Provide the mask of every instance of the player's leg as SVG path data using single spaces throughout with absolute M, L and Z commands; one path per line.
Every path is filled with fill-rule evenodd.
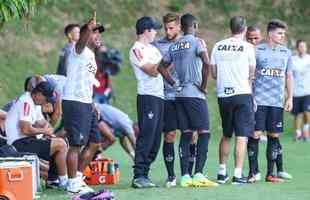
M 189 148 L 193 133 L 189 126 L 189 118 L 188 114 L 185 109 L 184 100 L 184 98 L 176 98 L 177 113 L 179 122 L 179 126 L 181 133 L 179 145 L 179 155 L 181 172 L 181 176 L 180 185 L 183 187 L 187 187 L 192 186 L 192 179 L 190 176 L 188 171 L 189 167 L 189 159 L 190 153 Z
M 131 185 L 135 188 L 139 188 L 154 187 L 155 185 L 148 180 L 148 175 L 149 167 L 155 158 L 161 142 L 157 140 L 161 138 L 161 132 L 157 136 L 158 123 L 162 116 L 162 113 L 159 112 L 159 103 L 161 103 L 161 99 L 153 96 L 143 95 L 138 95 L 137 100 L 138 120 L 140 132 L 137 138 L 135 153 L 134 168 L 134 177 Z
M 302 101 L 301 97 L 294 97 L 293 100 L 293 108 L 292 113 L 294 117 L 294 123 L 293 121 L 294 129 L 294 133 L 293 140 L 296 141 L 302 138 L 302 126 L 303 120 L 302 116 L 303 114 L 301 108 L 302 108 L 301 105 Z
M 186 112 L 189 117 L 189 127 L 193 130 L 197 130 L 198 137 L 197 142 L 197 151 L 195 167 L 195 172 L 193 178 L 193 185 L 197 187 L 213 187 L 219 185 L 209 180 L 208 180 L 204 174 L 204 169 L 206 161 L 207 161 L 208 147 L 210 135 L 209 128 L 209 115 L 208 108 L 206 100 L 198 98 L 187 98 L 184 104 Z M 192 142 L 192 138 L 190 138 L 190 143 Z M 190 149 L 188 149 L 190 154 Z M 188 148 L 190 148 L 190 144 L 189 146 Z
M 251 182 L 259 181 L 261 178 L 258 162 L 259 148 L 259 144 L 260 136 L 262 133 L 262 131 L 254 131 L 254 134 L 248 138 L 247 148 L 249 165 L 249 174 L 248 181 Z
M 164 161 L 166 168 L 168 176 L 166 183 L 167 188 L 168 187 L 172 187 L 176 185 L 176 177 L 174 169 L 175 154 L 174 145 L 175 140 L 176 136 L 176 131 L 178 122 L 177 121 L 176 105 L 175 101 L 170 101 L 166 100 L 164 104 L 165 104 L 164 113 L 164 128 L 163 126 L 164 136 L 163 153 Z
M 233 106 L 230 101 L 231 98 L 218 98 L 218 102 L 221 119 L 223 132 L 219 145 L 219 167 L 217 177 L 217 182 L 221 184 L 222 184 L 226 183 L 229 179 L 226 166 L 229 153 L 230 142 L 233 132 Z
M 188 170 L 191 176 L 193 176 L 193 168 L 195 163 L 197 152 L 197 145 L 198 135 L 196 131 L 193 135 L 192 140 L 190 144 L 190 151 L 189 166 L 189 170 Z
M 244 177 L 242 172 L 244 160 L 246 152 L 247 144 L 248 137 L 251 136 L 254 130 L 254 113 L 252 99 L 252 95 L 243 94 L 245 95 L 237 95 L 233 97 L 233 101 L 236 106 L 233 115 L 234 115 L 233 119 L 235 134 L 235 162 L 234 176 L 232 184 L 240 184 L 247 183 L 247 177 Z
M 304 120 L 303 133 L 303 137 L 305 141 L 310 142 L 310 95 L 304 97 L 303 108 L 303 116 Z

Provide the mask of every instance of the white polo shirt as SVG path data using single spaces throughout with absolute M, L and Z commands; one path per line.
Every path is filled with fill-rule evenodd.
M 11 145 L 14 141 L 28 136 L 22 134 L 20 130 L 19 123 L 21 121 L 25 121 L 30 123 L 31 124 L 35 124 L 36 121 L 44 119 L 43 115 L 42 114 L 41 106 L 35 105 L 34 101 L 32 100 L 30 92 L 26 92 L 20 96 L 16 102 L 11 108 L 7 114 L 7 117 L 5 123 L 5 127 L 7 138 L 7 143 Z
M 140 68 L 144 65 L 148 63 L 151 64 L 157 64 L 161 61 L 162 57 L 162 56 L 159 50 L 154 46 L 150 44 L 146 45 L 140 42 L 136 41 L 133 46 L 130 50 L 129 54 L 130 62 L 133 68 L 137 81 L 137 90 L 139 95 L 150 95 L 158 97 L 163 99 L 164 97 L 164 85 L 162 76 L 159 74 L 155 77 L 148 75 Z
M 310 95 L 310 55 L 308 54 L 306 54 L 301 57 L 298 55 L 293 56 L 292 59 L 292 68 L 294 79 L 294 89 L 293 96 L 298 97 Z
M 97 70 L 97 66 L 94 53 L 86 46 L 81 54 L 77 54 L 74 46 L 67 59 L 67 78 L 66 83 L 64 87 L 63 99 L 65 100 L 78 101 L 84 103 L 92 103 L 93 89 L 93 85 L 98 86 L 99 82 L 96 80 L 95 75 Z
M 238 38 L 231 37 L 218 42 L 217 42 L 213 48 L 211 56 L 211 64 L 217 66 L 217 97 L 227 97 L 236 95 L 241 94 L 251 94 L 252 92 L 251 86 L 249 83 L 249 66 L 256 66 L 255 54 L 255 50 L 253 45 L 243 40 Z

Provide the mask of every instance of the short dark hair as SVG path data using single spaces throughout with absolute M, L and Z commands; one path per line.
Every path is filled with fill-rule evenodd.
M 247 32 L 260 31 L 260 29 L 258 25 L 254 25 L 247 27 Z
M 242 16 L 235 16 L 231 18 L 230 23 L 230 27 L 232 34 L 239 34 L 243 32 L 246 28 L 246 19 Z
M 270 21 L 267 26 L 267 31 L 268 33 L 278 28 L 285 29 L 287 29 L 288 28 L 286 23 L 285 22 L 278 19 L 274 19 Z
M 188 30 L 188 28 L 192 27 L 195 21 L 196 23 L 197 19 L 197 18 L 191 14 L 189 13 L 185 13 L 187 14 L 182 15 L 181 20 L 181 27 L 183 31 L 186 30 Z
M 180 21 L 180 16 L 178 14 L 174 13 L 169 13 L 164 16 L 163 17 L 163 23 L 166 24 L 172 22 L 177 22 L 179 25 Z
M 67 37 L 68 37 L 69 33 L 76 27 L 80 28 L 79 24 L 69 24 L 65 27 L 64 32 Z

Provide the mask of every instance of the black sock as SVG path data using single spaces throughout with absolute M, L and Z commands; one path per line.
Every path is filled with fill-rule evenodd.
M 195 168 L 195 173 L 203 173 L 203 169 L 205 165 L 206 159 L 207 161 L 208 145 L 209 141 L 210 133 L 200 133 L 198 134 L 197 149 L 196 161 Z
M 247 147 L 248 156 L 249 164 L 249 174 L 252 175 L 257 174 L 259 172 L 258 167 L 258 159 L 259 143 L 259 139 L 254 139 L 256 138 L 249 137 Z
M 193 172 L 193 168 L 195 161 L 196 157 L 197 145 L 195 144 L 190 144 L 190 150 L 189 165 L 189 173 L 191 176 Z
M 165 141 L 163 145 L 163 154 L 164 160 L 166 167 L 168 175 L 168 177 L 175 177 L 174 166 L 175 155 L 174 148 L 174 143 L 168 143 Z
M 190 151 L 189 149 L 190 145 L 190 141 L 191 143 L 193 133 L 191 132 L 182 132 L 179 147 L 180 164 L 181 166 L 181 175 L 189 174 L 188 170 L 189 168 L 189 161 Z
M 278 152 L 276 161 L 277 171 L 277 172 L 281 172 L 285 171 L 283 169 L 283 160 L 282 145 L 280 143 L 279 138 L 277 138 L 278 146 Z
M 267 147 L 266 153 L 267 161 L 267 176 L 273 175 L 273 171 L 274 163 L 276 162 L 277 156 L 277 150 L 278 152 L 277 145 L 277 138 L 274 138 L 270 136 L 268 136 Z

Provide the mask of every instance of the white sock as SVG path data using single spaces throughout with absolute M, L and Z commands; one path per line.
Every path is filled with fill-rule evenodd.
M 227 173 L 226 166 L 225 164 L 221 164 L 220 163 L 219 168 L 218 174 L 220 175 L 224 175 L 224 177 Z
M 237 178 L 242 178 L 242 169 L 240 168 L 235 168 L 234 171 L 234 176 Z
M 68 176 L 66 175 L 62 176 L 60 176 L 58 177 L 61 184 L 64 183 L 66 183 L 68 180 Z

